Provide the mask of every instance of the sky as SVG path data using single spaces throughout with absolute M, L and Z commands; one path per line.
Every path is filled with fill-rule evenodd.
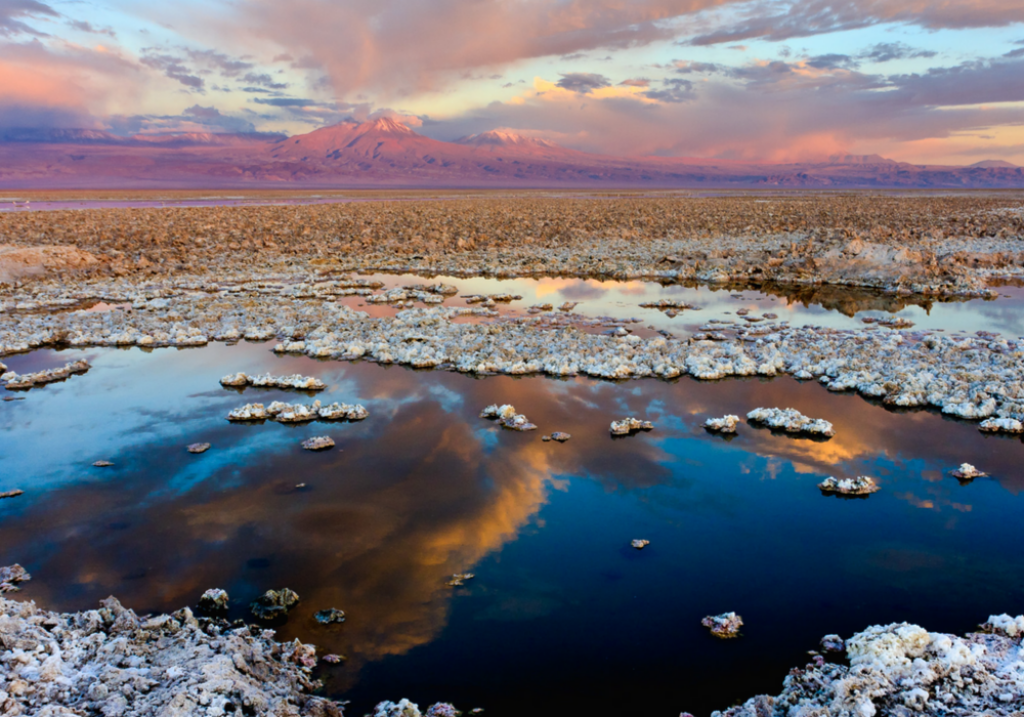
M 139 0 L 0 0 L 0 127 L 94 128 L 123 134 L 181 131 L 302 133 L 343 120 L 393 115 L 421 133 L 443 141 L 493 129 L 508 129 L 586 151 L 627 156 L 691 157 L 782 162 L 817 160 L 836 154 L 874 154 L 922 164 L 968 164 L 988 158 L 1024 164 L 1024 0 L 441 0 L 179 0 L 163 3 Z

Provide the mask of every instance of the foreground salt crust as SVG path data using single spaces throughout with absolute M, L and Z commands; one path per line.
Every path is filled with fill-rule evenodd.
M 1024 707 L 1024 653 L 1019 636 L 1024 629 L 1024 617 L 992 616 L 982 628 L 993 634 L 972 633 L 963 638 L 929 631 L 916 625 L 901 623 L 870 627 L 845 641 L 849 665 L 827 663 L 820 657 L 802 669 L 792 669 L 779 696 L 757 696 L 738 707 L 712 713 L 712 717 L 763 717 L 767 715 L 786 715 L 790 717 L 880 717 L 884 715 L 915 715 L 952 717 L 1020 715 Z
M 812 419 L 791 408 L 784 409 L 774 408 L 757 408 L 747 414 L 748 420 L 793 433 L 802 433 L 827 437 L 835 436 L 833 425 L 824 419 Z
M 308 694 L 320 685 L 309 676 L 316 661 L 315 647 L 297 642 L 277 643 L 271 630 L 255 631 L 246 627 L 231 629 L 226 622 L 195 617 L 187 607 L 173 614 L 141 618 L 111 597 L 101 602 L 101 609 L 66 614 L 44 611 L 32 604 L 0 599 L 0 714 L 60 717 L 86 714 L 119 715 L 123 717 L 200 717 L 243 713 L 289 717 L 342 717 L 341 707 L 334 702 Z

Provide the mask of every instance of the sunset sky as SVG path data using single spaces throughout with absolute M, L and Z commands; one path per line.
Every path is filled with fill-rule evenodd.
M 1024 0 L 852 0 L 792 2 L 765 0 L 214 0 L 156 3 L 137 0 L 0 0 L 0 127 L 46 126 L 99 128 L 122 134 L 178 130 L 304 132 L 345 119 L 394 113 L 423 134 L 445 140 L 495 128 L 509 128 L 582 150 L 622 155 L 686 156 L 779 161 L 818 159 L 836 153 L 877 154 L 918 163 L 968 164 L 991 157 L 1024 165 Z

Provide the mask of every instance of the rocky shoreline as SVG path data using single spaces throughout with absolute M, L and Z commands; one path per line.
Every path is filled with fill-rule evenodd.
M 31 603 L 0 598 L 0 714 L 7 716 L 77 717 L 88 713 L 113 717 L 223 717 L 236 714 L 282 717 L 343 717 L 343 704 L 314 694 L 321 684 L 311 676 L 319 658 L 314 645 L 275 641 L 274 632 L 195 615 L 186 607 L 171 615 L 139 616 L 111 596 L 97 609 L 73 613 L 48 612 Z M 1024 617 L 991 616 L 978 632 L 961 637 L 937 633 L 906 623 L 872 626 L 845 641 L 831 634 L 822 640 L 824 655 L 817 653 L 806 667 L 791 669 L 778 696 L 760 695 L 711 717 L 872 717 L 879 715 L 954 717 L 1019 715 L 1024 707 Z M 374 717 L 448 717 L 461 713 L 448 703 L 439 703 L 421 712 L 416 704 L 404 699 L 397 703 L 384 700 L 375 707 Z

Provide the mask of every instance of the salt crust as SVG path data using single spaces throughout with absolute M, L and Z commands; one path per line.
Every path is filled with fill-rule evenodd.
M 0 714 L 60 717 L 83 714 L 117 715 L 121 717 L 204 717 L 245 713 L 283 717 L 342 717 L 342 707 L 331 701 L 308 694 L 320 685 L 309 676 L 316 661 L 315 647 L 297 642 L 276 643 L 273 630 L 231 629 L 226 622 L 195 617 L 187 607 L 173 614 L 141 618 L 111 597 L 101 602 L 101 609 L 65 614 L 41 610 L 32 602 L 23 603 L 0 599 Z
M 878 491 L 879 487 L 875 482 L 873 478 L 865 476 L 859 476 L 855 478 L 844 478 L 838 479 L 832 476 L 828 476 L 825 480 L 818 484 L 818 488 L 824 492 L 846 495 L 867 495 Z
M 919 715 L 939 717 L 1000 716 L 1020 715 L 1024 705 L 1024 654 L 1019 637 L 1024 629 L 1024 617 L 992 616 L 982 628 L 993 634 L 970 634 L 963 638 L 940 633 L 930 633 L 921 627 L 906 623 L 872 626 L 845 642 L 849 666 L 824 662 L 820 656 L 805 667 L 792 669 L 779 696 L 755 696 L 739 707 L 712 713 L 712 717 L 763 717 L 768 714 L 791 717 L 881 717 L 885 715 Z
M 835 436 L 832 423 L 821 419 L 812 419 L 791 408 L 784 409 L 774 408 L 757 408 L 747 414 L 748 420 L 793 433 L 802 433 L 827 437 Z
M 335 443 L 333 439 L 327 436 L 321 436 L 317 437 L 313 437 L 303 440 L 301 444 L 303 449 L 311 451 L 320 451 L 329 449 L 334 447 Z
M 309 391 L 320 391 L 326 389 L 326 383 L 319 379 L 295 374 L 288 376 L 273 376 L 269 374 L 250 376 L 241 371 L 237 373 L 228 375 L 220 379 L 221 385 L 228 387 L 240 387 L 245 386 L 278 388 L 285 389 L 297 389 Z
M 25 374 L 19 374 L 8 371 L 0 374 L 0 379 L 5 385 L 7 389 L 27 389 L 53 382 L 62 381 L 73 375 L 86 373 L 91 367 L 86 360 L 78 360 L 67 364 L 62 367 Z
M 378 703 L 375 708 L 372 717 L 457 717 L 462 713 L 454 708 L 450 703 L 437 703 L 429 707 L 425 713 L 421 713 L 418 705 L 404 698 L 397 703 L 389 701 Z
M 740 629 L 743 625 L 743 621 L 741 617 L 734 612 L 730 612 L 714 616 L 707 616 L 701 620 L 702 625 L 708 628 L 715 637 L 726 639 L 738 637 Z
M 740 419 L 735 415 L 729 415 L 719 418 L 708 418 L 702 426 L 710 431 L 726 434 L 732 434 L 736 433 L 736 429 Z
M 610 431 L 612 435 L 628 435 L 640 431 L 651 431 L 654 427 L 653 423 L 649 421 L 643 421 L 633 417 L 629 417 L 621 420 L 613 421 L 610 425 Z
M 529 421 L 525 415 L 517 414 L 515 407 L 509 404 L 500 405 L 493 404 L 484 408 L 480 413 L 480 417 L 492 420 L 496 420 L 505 428 L 518 431 L 529 431 L 534 430 L 538 427 Z
M 672 378 L 687 374 L 701 379 L 788 374 L 801 379 L 817 378 L 832 391 L 853 391 L 898 407 L 935 407 L 950 415 L 977 420 L 996 418 L 1024 419 L 1024 341 L 980 336 L 954 337 L 923 332 L 851 330 L 773 325 L 748 326 L 729 341 L 689 341 L 670 338 L 613 337 L 591 334 L 542 316 L 488 324 L 454 323 L 461 311 L 442 307 L 405 309 L 392 318 L 376 318 L 329 301 L 288 298 L 278 289 L 270 296 L 254 282 L 229 292 L 220 284 L 199 281 L 152 288 L 111 281 L 101 289 L 105 300 L 132 302 L 133 311 L 0 314 L 0 356 L 47 346 L 200 346 L 212 340 L 226 341 L 279 339 L 278 352 L 345 360 L 359 359 L 424 368 L 445 368 L 479 375 L 544 373 L 557 376 L 583 375 L 611 379 L 650 377 Z
M 353 405 L 335 402 L 325 406 L 319 401 L 309 404 L 290 404 L 276 401 L 267 406 L 261 403 L 253 403 L 231 410 L 226 419 L 233 422 L 269 420 L 285 423 L 303 423 L 318 420 L 343 420 L 356 421 L 366 419 L 370 413 L 360 404 Z

